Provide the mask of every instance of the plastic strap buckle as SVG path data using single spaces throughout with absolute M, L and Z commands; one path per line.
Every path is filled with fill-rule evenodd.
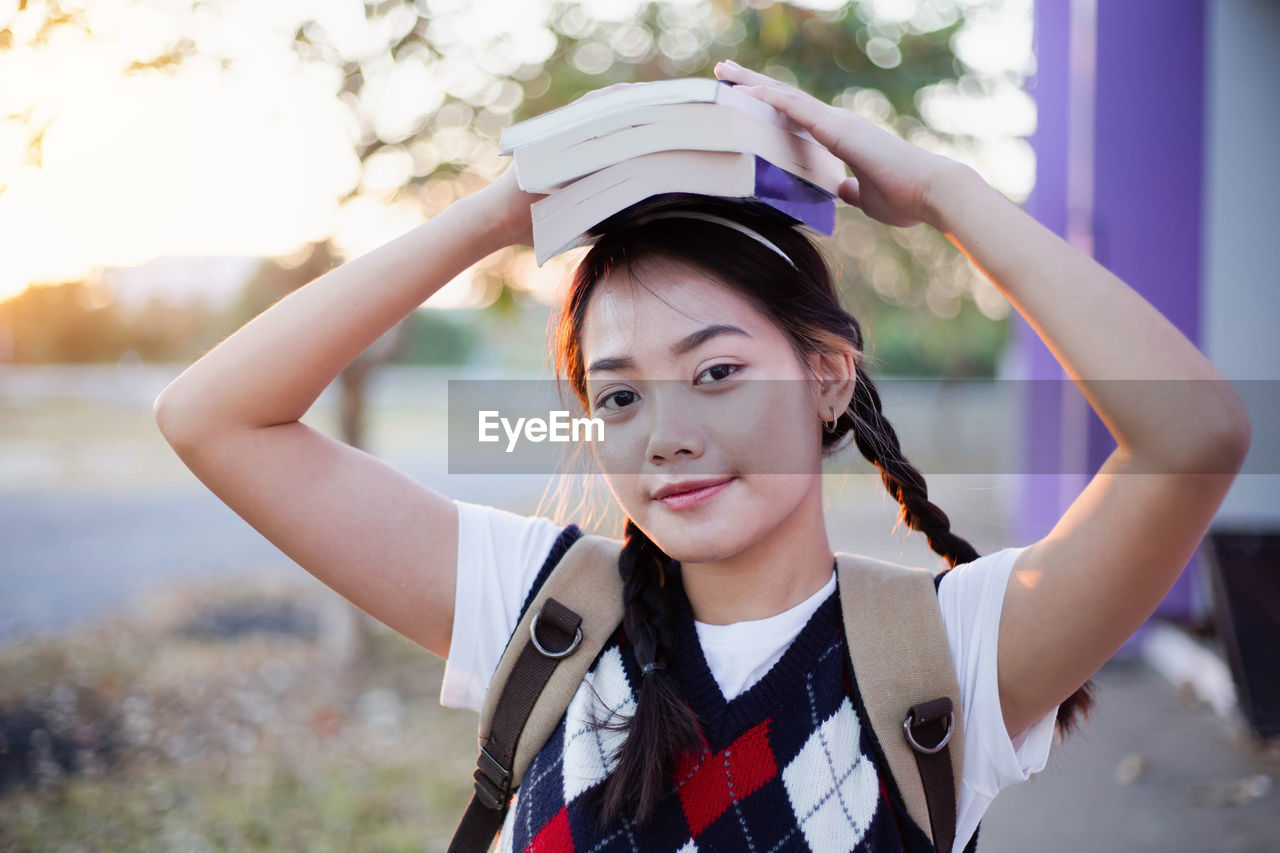
M 505 809 L 510 793 L 511 772 L 489 753 L 486 748 L 482 747 L 474 775 L 475 787 L 478 798 L 485 807 L 494 810 Z

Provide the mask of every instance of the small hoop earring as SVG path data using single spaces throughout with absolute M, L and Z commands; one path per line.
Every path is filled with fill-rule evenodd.
M 829 423 L 824 420 L 823 425 L 824 430 L 829 434 L 834 434 L 837 428 L 838 418 L 836 415 L 833 405 L 831 408 L 831 420 Z

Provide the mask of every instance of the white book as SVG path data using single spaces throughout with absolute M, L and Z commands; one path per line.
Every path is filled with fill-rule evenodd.
M 612 131 L 584 138 L 569 129 L 515 149 L 515 166 L 520 187 L 528 192 L 549 192 L 590 173 L 634 157 L 665 150 L 692 150 L 754 153 L 834 194 L 846 176 L 846 164 L 807 134 L 796 134 L 735 108 L 719 104 L 679 104 L 659 108 L 666 116 L 653 121 L 656 111 L 644 109 L 626 111 L 627 121 Z
M 733 85 L 710 78 L 685 78 L 633 84 L 572 103 L 505 128 L 500 135 L 499 146 L 501 154 L 508 154 L 518 148 L 577 124 L 616 112 L 651 106 L 697 102 L 726 104 L 787 129 L 800 130 L 797 124 L 754 96 L 736 90 Z
M 567 125 L 520 146 L 518 150 L 522 152 L 540 152 L 556 148 L 566 148 L 572 145 L 642 125 L 689 121 L 714 122 L 738 117 L 759 133 L 766 132 L 764 128 L 778 128 L 817 144 L 804 128 L 770 106 L 757 102 L 756 107 L 763 106 L 764 110 L 755 109 L 745 110 L 738 103 L 731 104 L 712 102 L 686 102 L 622 109 Z

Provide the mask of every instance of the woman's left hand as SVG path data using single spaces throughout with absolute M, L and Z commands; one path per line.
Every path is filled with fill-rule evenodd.
M 968 168 L 957 161 L 929 151 L 898 137 L 850 111 L 829 105 L 798 89 L 729 61 L 716 64 L 715 73 L 718 79 L 729 81 L 793 119 L 849 166 L 854 174 L 839 187 L 840 198 L 861 209 L 870 217 L 892 226 L 909 227 L 924 222 L 935 225 L 935 197 L 943 180 L 958 170 Z

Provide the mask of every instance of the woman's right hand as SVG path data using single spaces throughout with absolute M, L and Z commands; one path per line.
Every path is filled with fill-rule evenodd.
M 854 174 L 838 187 L 841 199 L 860 208 L 871 218 L 894 227 L 911 227 L 925 221 L 942 232 L 931 198 L 949 176 L 968 169 L 956 161 L 899 137 L 851 111 L 830 105 L 795 87 L 741 66 L 731 60 L 718 63 L 715 68 L 716 78 L 730 81 L 799 123 L 820 143 L 845 162 Z
M 518 245 L 533 246 L 530 204 L 546 196 L 521 190 L 516 179 L 516 169 L 513 162 L 502 175 L 491 184 L 475 194 L 488 208 L 488 213 L 499 234 L 503 245 Z M 616 83 L 583 94 L 572 104 L 633 84 L 629 83 Z
M 523 191 L 518 186 L 515 166 L 513 162 L 501 176 L 488 186 L 475 193 L 476 201 L 484 205 L 487 219 L 497 233 L 502 245 L 533 245 L 530 205 L 544 196 Z

